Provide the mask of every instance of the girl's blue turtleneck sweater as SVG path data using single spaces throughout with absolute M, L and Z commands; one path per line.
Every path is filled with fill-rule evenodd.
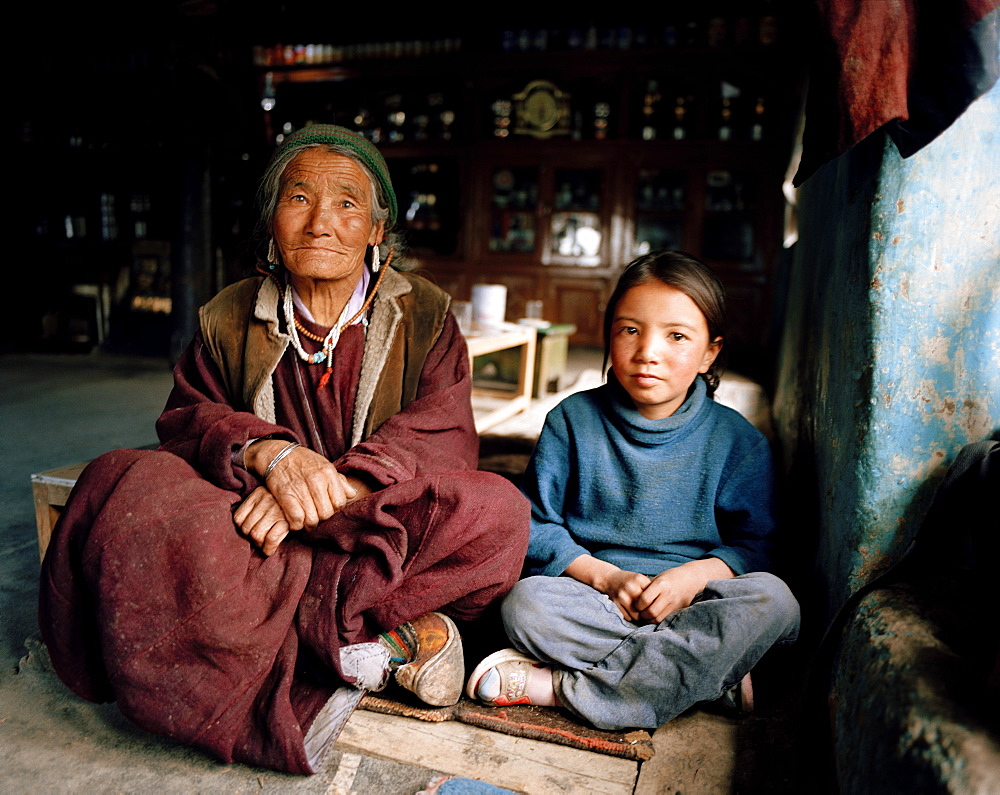
M 703 380 L 699 377 L 685 402 L 671 417 L 647 421 L 634 407 L 626 392 L 609 372 L 607 385 L 566 397 L 548 416 L 524 478 L 524 490 L 532 504 L 531 534 L 527 562 L 532 574 L 559 576 L 579 555 L 590 554 L 621 568 L 651 576 L 691 560 L 713 556 L 723 560 L 737 575 L 770 569 L 770 536 L 774 529 L 774 475 L 767 439 L 738 413 L 708 398 Z

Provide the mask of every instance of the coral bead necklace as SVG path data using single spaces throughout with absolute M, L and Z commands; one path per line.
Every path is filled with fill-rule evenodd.
M 301 359 L 308 364 L 320 364 L 326 361 L 326 369 L 320 379 L 317 389 L 321 390 L 327 386 L 332 374 L 333 351 L 337 344 L 343 330 L 358 320 L 370 307 L 392 260 L 393 253 L 390 249 L 385 262 L 381 266 L 377 281 L 361 308 L 345 322 L 350 303 L 346 304 L 341 315 L 325 337 L 314 334 L 305 328 L 295 316 L 293 291 L 290 286 L 283 285 L 274 273 L 267 273 L 275 282 L 281 294 L 283 310 L 287 328 L 294 348 Z M 311 354 L 304 349 L 299 337 L 300 333 L 308 339 L 321 343 L 321 350 Z

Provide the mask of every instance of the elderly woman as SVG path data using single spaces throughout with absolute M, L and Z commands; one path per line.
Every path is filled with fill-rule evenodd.
M 425 702 L 440 706 L 458 701 L 465 673 L 458 625 L 472 622 L 516 582 L 527 546 L 528 504 L 505 479 L 476 470 L 478 447 L 470 403 L 471 382 L 466 348 L 444 294 L 424 279 L 396 271 L 379 247 L 396 218 L 396 202 L 385 161 L 368 141 L 341 127 L 314 124 L 289 137 L 275 154 L 260 187 L 267 274 L 231 285 L 200 310 L 200 330 L 176 366 L 174 390 L 156 426 L 162 443 L 158 451 L 112 451 L 93 462 L 82 476 L 56 529 L 42 568 L 41 629 L 60 677 L 85 699 L 116 700 L 125 714 L 144 728 L 211 751 L 220 757 L 301 773 L 316 772 L 363 692 L 382 688 L 390 676 Z

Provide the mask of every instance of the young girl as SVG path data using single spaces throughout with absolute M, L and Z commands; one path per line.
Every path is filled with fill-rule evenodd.
M 561 705 L 600 728 L 658 727 L 697 703 L 723 698 L 750 709 L 749 671 L 773 644 L 794 641 L 799 625 L 799 606 L 784 582 L 769 573 L 774 524 L 772 464 L 767 439 L 739 414 L 711 399 L 719 380 L 716 363 L 724 339 L 723 287 L 707 267 L 687 254 L 669 251 L 645 255 L 627 266 L 610 300 L 605 319 L 605 358 L 612 362 L 606 385 L 570 396 L 549 414 L 525 476 L 525 491 L 533 506 L 527 565 L 533 575 L 518 582 L 502 604 L 504 625 L 515 648 L 488 655 L 471 673 L 466 694 L 494 707 L 516 704 Z

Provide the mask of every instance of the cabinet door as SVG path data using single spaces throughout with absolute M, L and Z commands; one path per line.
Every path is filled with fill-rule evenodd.
M 578 329 L 571 339 L 574 344 L 599 346 L 603 344 L 603 322 L 604 312 L 611 289 L 610 280 L 602 278 L 568 278 L 561 277 L 549 279 L 545 309 L 545 318 L 555 318 L 559 323 L 571 323 Z M 550 305 L 555 311 L 549 310 Z
M 643 168 L 636 175 L 634 202 L 634 231 L 627 257 L 629 261 L 652 251 L 664 249 L 687 249 L 689 245 L 685 221 L 688 204 L 688 172 L 679 169 Z
M 529 260 L 537 259 L 539 235 L 540 191 L 540 168 L 533 166 L 516 166 L 498 165 L 489 170 L 489 228 L 487 234 L 487 250 L 492 254 L 515 254 L 526 255 Z
M 467 271 L 463 268 L 450 265 L 432 262 L 426 265 L 421 265 L 417 273 L 427 279 L 446 292 L 455 300 L 469 300 L 470 296 L 469 280 Z
M 552 209 L 547 225 L 546 250 L 542 260 L 544 264 L 587 266 L 599 266 L 607 260 L 609 225 L 607 217 L 607 176 L 602 168 L 555 168 L 552 172 Z
M 457 252 L 459 233 L 459 169 L 454 157 L 400 158 L 389 157 L 388 164 L 399 206 L 399 227 L 404 232 L 408 249 L 417 255 L 444 256 L 453 255 Z
M 544 265 L 597 267 L 608 264 L 610 232 L 609 171 L 604 167 L 574 168 L 523 161 L 519 163 L 495 163 L 487 167 L 481 182 L 488 206 L 487 225 L 484 231 L 485 246 L 484 257 L 494 264 Z
M 718 262 L 747 263 L 753 261 L 756 248 L 754 206 L 755 208 L 756 180 L 754 175 L 745 171 L 718 169 L 706 172 L 701 247 L 702 255 L 709 260 Z

